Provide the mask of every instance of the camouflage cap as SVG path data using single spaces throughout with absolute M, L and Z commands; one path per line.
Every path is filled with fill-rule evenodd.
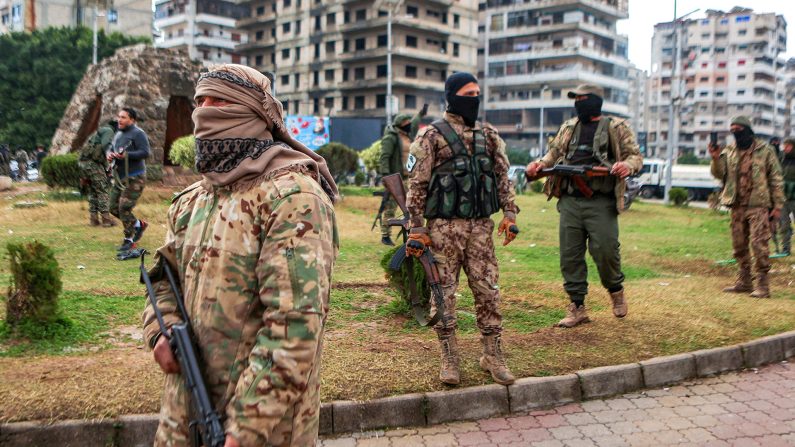
M 398 126 L 403 122 L 407 120 L 411 120 L 413 115 L 402 113 L 395 116 L 392 123 L 394 126 Z
M 784 139 L 782 144 L 785 145 L 791 145 L 795 146 L 795 138 L 789 137 Z
M 581 84 L 576 87 L 576 89 L 567 93 L 567 96 L 572 99 L 578 96 L 591 94 L 603 98 L 604 96 L 604 92 L 603 88 L 592 84 Z
M 743 115 L 739 115 L 732 118 L 730 124 L 733 125 L 740 125 L 750 129 L 752 128 L 752 123 L 749 117 Z

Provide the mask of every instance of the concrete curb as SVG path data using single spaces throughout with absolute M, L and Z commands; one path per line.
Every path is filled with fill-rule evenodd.
M 635 363 L 594 368 L 563 376 L 522 378 L 509 387 L 496 384 L 435 392 L 411 394 L 367 401 L 338 401 L 322 404 L 320 414 L 320 435 L 327 435 L 388 428 L 431 425 L 446 422 L 478 419 L 551 407 L 564 404 L 634 392 L 646 387 L 654 387 L 681 382 L 693 378 L 754 367 L 783 360 L 795 356 L 795 330 L 737 345 L 651 359 Z M 83 420 L 65 421 L 49 425 L 32 422 L 0 424 L 0 445 L 7 447 L 43 445 L 94 447 L 142 447 L 151 445 L 158 422 L 158 414 L 146 415 L 132 415 L 101 421 Z

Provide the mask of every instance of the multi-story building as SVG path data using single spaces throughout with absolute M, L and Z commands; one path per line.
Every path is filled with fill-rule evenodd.
M 249 65 L 260 70 L 274 73 L 274 87 L 287 112 L 291 114 L 329 115 L 336 117 L 386 117 L 388 66 L 387 62 L 388 30 L 387 3 L 397 3 L 391 25 L 392 53 L 391 70 L 392 78 L 393 112 L 415 112 L 425 103 L 429 104 L 430 116 L 440 116 L 444 107 L 444 82 L 447 76 L 457 71 L 474 71 L 476 67 L 477 0 L 417 0 L 376 2 L 365 0 L 250 0 L 242 3 L 250 8 L 250 17 L 239 21 L 238 28 L 248 35 L 248 42 L 237 47 L 238 51 L 247 58 Z
M 784 128 L 783 137 L 788 137 L 795 138 L 795 58 L 790 58 L 787 62 L 785 70 L 785 92 L 786 104 L 785 106 L 787 111 L 785 124 Z
M 633 131 L 641 148 L 641 153 L 644 154 L 647 147 L 648 113 L 649 78 L 647 72 L 639 69 L 633 65 L 628 69 L 629 91 L 629 99 L 628 103 L 629 115 L 629 121 Z
M 772 13 L 754 13 L 751 9 L 736 7 L 728 12 L 708 10 L 705 18 L 683 20 L 678 23 L 679 44 L 674 37 L 674 22 L 656 24 L 652 44 L 651 90 L 649 100 L 649 145 L 653 156 L 667 155 L 669 120 L 669 108 L 672 102 L 672 84 L 674 100 L 679 102 L 675 109 L 674 132 L 676 157 L 685 153 L 692 153 L 705 158 L 710 132 L 718 132 L 719 142 L 724 143 L 728 136 L 731 116 L 743 114 L 752 117 L 754 133 L 765 138 L 783 133 L 786 114 L 784 63 L 778 56 L 786 50 L 786 23 L 783 16 Z M 675 64 L 676 45 L 680 50 L 679 63 Z M 677 72 L 672 82 L 672 75 L 676 64 Z
M 605 113 L 625 117 L 629 116 L 629 95 L 627 47 L 627 37 L 616 33 L 616 21 L 628 18 L 628 0 L 549 0 L 529 2 L 522 0 L 489 0 L 481 3 L 481 32 L 484 38 L 481 67 L 488 67 L 485 76 L 485 107 L 486 119 L 498 128 L 509 147 L 527 148 L 533 156 L 540 155 L 546 147 L 539 147 L 539 135 L 554 133 L 563 121 L 574 115 L 573 101 L 566 96 L 566 92 L 583 83 L 595 84 L 605 89 L 603 109 Z
M 220 63 L 247 63 L 235 49 L 237 45 L 246 43 L 248 38 L 246 34 L 237 30 L 235 21 L 248 17 L 250 9 L 232 1 L 216 0 L 159 0 L 155 6 L 155 26 L 159 31 L 159 35 L 155 42 L 156 47 L 179 49 L 184 51 L 193 59 L 202 60 L 205 64 Z
M 90 28 L 93 26 L 95 5 L 97 9 L 97 26 L 107 32 L 120 32 L 127 35 L 152 37 L 152 12 L 150 0 L 127 0 L 123 1 L 103 0 L 0 0 L 0 34 L 11 32 L 31 31 L 48 27 L 75 26 L 85 26 Z

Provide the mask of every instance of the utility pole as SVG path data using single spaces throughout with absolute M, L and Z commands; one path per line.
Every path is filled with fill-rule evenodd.
M 385 0 L 382 2 L 386 5 L 388 14 L 387 27 L 387 81 L 386 104 L 386 126 L 389 126 L 392 122 L 392 115 L 394 114 L 393 105 L 392 82 L 393 82 L 392 67 L 392 49 L 393 45 L 392 34 L 392 24 L 395 10 L 399 7 L 403 0 Z
M 98 26 L 97 21 L 98 23 L 98 12 L 96 2 L 93 8 L 93 47 L 92 62 L 95 66 L 97 63 L 98 41 L 98 29 L 97 31 Z
M 542 86 L 540 94 L 541 105 L 540 108 L 540 115 L 539 138 L 539 157 L 544 154 L 544 99 L 544 92 L 548 90 L 549 86 L 545 84 Z

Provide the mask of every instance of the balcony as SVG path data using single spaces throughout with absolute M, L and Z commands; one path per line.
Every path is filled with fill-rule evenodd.
M 187 23 L 187 14 L 178 14 L 167 17 L 154 20 L 154 27 L 161 29 L 178 24 Z
M 255 41 L 251 41 L 247 43 L 236 45 L 236 51 L 241 52 L 248 52 L 256 50 L 261 50 L 275 47 L 275 40 L 271 38 Z
M 490 87 L 513 86 L 527 84 L 552 84 L 562 80 L 579 81 L 578 83 L 591 83 L 615 89 L 627 91 L 629 86 L 627 81 L 610 76 L 591 72 L 579 64 L 575 64 L 562 70 L 552 69 L 545 71 L 525 74 L 494 76 L 489 76 L 488 83 Z
M 616 0 L 613 5 L 609 5 L 607 1 L 601 0 L 537 0 L 530 4 L 497 6 L 489 9 L 496 12 L 503 11 L 526 10 L 537 10 L 548 9 L 556 11 L 577 10 L 582 10 L 597 15 L 604 15 L 616 19 L 624 19 L 628 18 L 628 0 Z
M 236 26 L 239 30 L 256 28 L 262 25 L 274 22 L 276 21 L 276 15 L 263 15 L 256 17 L 250 17 L 238 20 Z
M 237 43 L 230 39 L 214 36 L 202 36 L 196 36 L 194 43 L 197 47 L 221 48 L 234 51 Z
M 527 59 L 554 59 L 576 57 L 586 57 L 598 61 L 624 67 L 630 66 L 628 60 L 615 54 L 591 48 L 580 47 L 575 45 L 558 47 L 553 47 L 551 42 L 544 47 L 536 48 L 526 51 L 506 53 L 495 55 L 489 55 L 489 62 L 513 61 Z

